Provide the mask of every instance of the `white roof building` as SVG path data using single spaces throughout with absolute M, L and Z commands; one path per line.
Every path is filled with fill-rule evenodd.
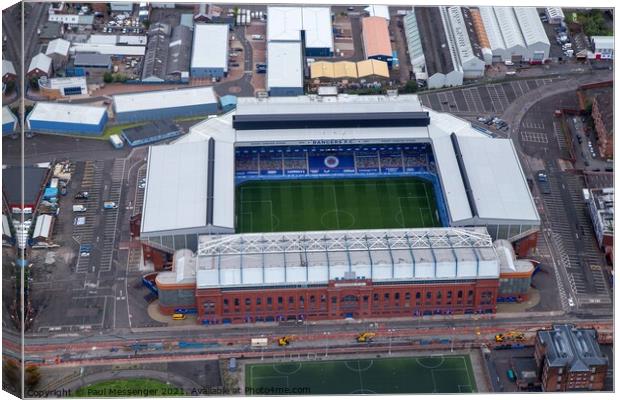
M 61 38 L 52 40 L 48 44 L 48 46 L 45 54 L 49 56 L 56 54 L 63 56 L 68 56 L 69 50 L 71 43 L 68 41 Z
M 31 119 L 40 122 L 66 123 L 73 124 L 98 125 L 107 111 L 106 107 L 79 105 L 65 103 L 47 102 L 37 102 L 32 110 L 26 118 L 26 124 L 29 126 Z
M 198 244 L 196 277 L 197 289 L 216 287 L 267 287 L 303 284 L 326 284 L 331 280 L 358 278 L 387 283 L 407 281 L 428 281 L 466 279 L 493 279 L 499 277 L 499 260 L 490 237 L 484 228 L 439 228 L 435 229 L 409 229 L 305 232 L 250 234 L 219 236 L 201 236 Z
M 46 214 L 42 214 L 37 217 L 35 227 L 32 236 L 34 239 L 43 240 L 48 240 L 51 235 L 51 230 L 53 219 L 51 215 Z
M 536 60 L 541 61 L 549 57 L 550 44 L 539 16 L 535 8 L 527 7 L 496 7 L 485 6 L 479 7 L 480 13 L 494 57 L 504 60 L 510 60 L 514 57 L 521 57 L 525 61 Z
M 559 24 L 564 21 L 565 17 L 562 8 L 558 7 L 546 7 L 545 10 L 545 14 L 547 17 L 550 24 Z
M 369 5 L 369 6 L 365 8 L 365 11 L 369 13 L 369 16 L 375 16 L 382 17 L 389 21 L 390 20 L 389 7 L 386 5 Z
M 458 6 L 451 7 L 440 7 L 444 12 L 446 27 L 451 34 L 449 37 L 451 50 L 454 51 L 463 71 L 463 77 L 466 79 L 476 79 L 484 76 L 485 64 L 481 50 L 477 42 L 472 42 L 472 38 L 476 38 L 473 26 L 469 18 L 466 23 L 462 8 Z M 468 33 L 471 29 L 472 34 Z
M 331 9 L 328 7 L 301 7 L 269 6 L 267 9 L 268 18 L 267 31 L 267 41 L 301 41 L 301 31 L 305 31 L 305 40 L 306 48 L 312 49 L 317 48 L 327 48 L 333 51 L 333 33 L 331 21 Z
M 193 43 L 191 60 L 190 64 L 192 69 L 199 68 L 209 69 L 214 68 L 223 69 L 226 73 L 228 70 L 228 36 L 229 26 L 226 24 L 195 24 L 194 31 Z
M 267 86 L 268 90 L 274 88 L 303 88 L 303 67 L 302 48 L 300 42 L 269 42 L 267 45 Z
M 146 50 L 145 46 L 126 45 L 126 46 L 103 43 L 75 43 L 71 46 L 70 53 L 96 53 L 105 55 L 128 56 L 144 56 Z
M 16 72 L 12 62 L 8 60 L 4 59 L 2 59 L 2 75 L 4 76 L 8 74 L 16 75 Z
M 39 53 L 33 57 L 30 63 L 28 68 L 27 73 L 30 73 L 36 70 L 42 71 L 43 73 L 47 74 L 51 73 L 52 59 L 43 53 Z
M 14 113 L 12 112 L 8 106 L 3 106 L 2 109 L 2 119 L 3 129 L 5 125 L 9 126 L 9 124 L 12 125 L 11 131 L 15 131 L 17 128 L 18 120 Z
M 212 87 L 194 87 L 195 88 L 159 91 L 149 91 L 136 93 L 113 95 L 114 107 L 116 113 L 136 112 L 169 108 L 181 107 L 198 105 L 218 102 Z
M 537 60 L 541 61 L 549 58 L 550 44 L 549 40 L 541 20 L 536 9 L 532 7 L 514 7 L 513 9 L 526 45 L 527 51 L 527 58 L 531 60 Z
M 79 87 L 81 90 L 81 94 L 85 94 L 88 92 L 87 81 L 86 77 L 70 77 L 48 78 L 43 77 L 39 81 L 39 86 L 43 88 L 57 90 L 61 90 L 61 93 L 64 94 L 64 88 L 75 88 Z

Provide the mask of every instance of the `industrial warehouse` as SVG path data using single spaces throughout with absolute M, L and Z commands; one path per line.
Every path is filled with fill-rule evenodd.
M 27 116 L 25 120 L 26 128 L 33 132 L 69 134 L 83 134 L 87 135 L 98 136 L 102 134 L 108 119 L 106 107 L 78 105 L 60 103 L 42 102 L 38 102 Z
M 201 115 L 205 115 L 217 112 L 218 102 L 212 87 L 197 87 L 193 88 L 161 91 L 155 91 L 127 94 L 122 94 L 113 96 L 113 104 L 117 122 L 130 122 L 152 120 L 169 119 L 188 116 Z
M 241 322 L 295 317 L 317 319 L 380 315 L 377 298 L 410 307 L 384 315 L 494 312 L 497 298 L 525 296 L 533 271 L 532 263 L 516 259 L 515 254 L 524 254 L 536 244 L 540 221 L 512 143 L 509 139 L 492 139 L 459 118 L 422 107 L 416 95 L 384 96 L 348 96 L 322 97 L 239 98 L 236 110 L 193 126 L 189 134 L 168 145 L 150 147 L 145 194 L 139 230 L 145 258 L 157 270 L 173 267 L 156 278 L 162 311 L 169 313 L 182 306 L 196 306 L 202 323 Z M 424 182 L 429 216 L 415 217 L 408 211 L 418 199 L 410 193 L 399 200 L 401 213 L 383 222 L 361 223 L 362 216 L 352 209 L 328 210 L 314 218 L 324 229 L 304 231 L 303 218 L 303 208 L 291 208 L 300 217 L 281 233 L 283 205 L 267 197 L 250 197 L 252 185 L 284 185 L 293 178 L 304 184 L 323 184 L 338 179 L 353 185 L 361 179 L 376 179 L 396 185 L 403 178 Z M 324 287 L 325 293 L 309 293 L 307 298 L 281 295 L 283 286 L 310 287 L 316 284 Z M 276 243 L 287 248 L 286 241 L 299 249 L 296 256 L 277 257 Z M 354 292 L 328 298 L 327 292 L 352 285 Z M 219 290 L 225 290 L 231 303 L 212 302 Z M 391 292 L 373 294 L 372 284 Z M 320 310 L 308 311 L 313 296 Z M 261 296 L 244 297 L 249 291 L 260 290 Z M 277 305 L 270 309 L 263 308 L 271 299 Z M 358 292 L 363 285 L 369 293 Z M 277 302 L 286 297 L 286 306 Z M 354 253 L 352 245 L 361 247 Z

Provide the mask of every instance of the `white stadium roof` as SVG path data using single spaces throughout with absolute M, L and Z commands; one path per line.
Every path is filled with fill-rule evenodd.
M 208 141 L 196 143 L 152 146 L 149 149 L 147 177 L 144 206 L 142 214 L 142 232 L 148 232 L 164 230 L 176 230 L 190 228 L 199 228 L 207 225 L 207 207 Z
M 221 68 L 226 72 L 228 69 L 228 38 L 229 24 L 195 24 L 191 60 L 191 68 Z
M 505 219 L 520 220 L 530 223 L 539 219 L 535 204 L 529 190 L 523 190 L 523 185 L 515 184 L 527 182 L 520 165 L 516 151 L 510 139 L 492 139 L 469 137 L 458 137 L 458 145 L 461 152 L 478 217 L 490 220 L 501 220 Z
M 114 95 L 113 98 L 115 111 L 118 113 L 170 108 L 206 104 L 217 103 L 217 99 L 215 95 L 212 87 L 195 87 L 195 88 L 171 90 L 142 92 L 138 93 Z
M 465 226 L 506 223 L 507 224 L 538 225 L 540 221 L 514 148 L 509 140 L 490 138 L 472 127 L 470 123 L 450 114 L 437 112 L 423 107 L 416 95 L 382 96 L 370 96 L 341 95 L 332 97 L 301 96 L 297 97 L 239 98 L 236 110 L 215 118 L 211 118 L 192 127 L 189 134 L 184 136 L 169 146 L 198 144 L 213 139 L 215 143 L 215 179 L 214 215 L 223 220 L 213 225 L 234 228 L 235 211 L 233 206 L 234 192 L 234 145 L 253 146 L 281 144 L 310 145 L 324 142 L 353 143 L 424 142 L 432 145 L 444 197 L 451 226 Z M 429 126 L 356 128 L 252 129 L 235 131 L 232 121 L 234 115 L 358 113 L 362 114 L 370 112 L 428 112 L 430 119 Z M 157 228 L 163 231 L 176 228 L 176 224 L 172 220 L 168 225 L 162 224 Z M 177 204 L 167 199 L 166 206 L 186 209 L 183 201 Z M 452 136 L 456 138 L 462 157 L 461 166 Z M 147 196 L 145 202 L 161 202 L 157 196 Z M 471 190 L 471 204 L 466 190 Z M 194 168 L 190 164 L 184 165 L 188 170 Z M 156 212 L 150 218 L 159 218 Z M 160 179 L 151 173 L 152 179 Z
M 44 121 L 64 123 L 94 125 L 98 125 L 103 117 L 107 112 L 106 107 L 79 105 L 50 102 L 37 102 L 32 110 L 25 120 L 29 121 L 31 120 Z
M 375 282 L 389 282 L 467 279 L 490 279 L 499 277 L 499 260 L 490 237 L 485 228 L 436 228 L 431 229 L 364 230 L 354 231 L 326 231 L 295 233 L 275 233 L 216 236 L 201 236 L 198 246 L 197 288 L 224 287 L 255 287 L 316 284 L 325 284 L 330 280 L 357 278 L 371 279 Z
M 302 51 L 301 42 L 269 42 L 267 46 L 267 62 L 268 66 L 267 75 L 267 88 L 297 88 L 303 86 L 303 76 Z
M 270 6 L 267 10 L 268 17 L 267 30 L 267 41 L 301 41 L 301 30 L 305 30 L 305 40 L 306 48 L 328 48 L 333 50 L 333 35 L 331 19 L 331 11 L 329 7 L 302 7 Z

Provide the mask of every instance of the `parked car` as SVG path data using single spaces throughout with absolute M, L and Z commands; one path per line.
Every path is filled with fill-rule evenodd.
M 80 200 L 85 200 L 89 198 L 89 193 L 86 191 L 80 191 L 82 192 L 78 192 L 74 197 L 75 199 Z

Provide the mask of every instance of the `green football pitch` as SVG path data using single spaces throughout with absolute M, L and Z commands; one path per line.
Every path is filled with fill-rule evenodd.
M 434 190 L 431 183 L 417 178 L 384 178 L 382 179 L 335 179 L 313 180 L 257 181 L 246 182 L 238 186 L 236 194 L 237 232 L 241 233 L 254 232 L 270 232 L 326 230 L 412 228 L 440 226 Z
M 263 364 L 251 364 L 246 366 L 246 394 L 269 394 L 273 395 L 284 394 L 296 395 L 305 394 L 315 395 L 322 394 L 376 394 L 441 393 L 471 393 L 477 391 L 471 362 L 468 356 L 434 356 L 428 357 L 394 358 L 326 361 L 310 362 L 290 362 Z

